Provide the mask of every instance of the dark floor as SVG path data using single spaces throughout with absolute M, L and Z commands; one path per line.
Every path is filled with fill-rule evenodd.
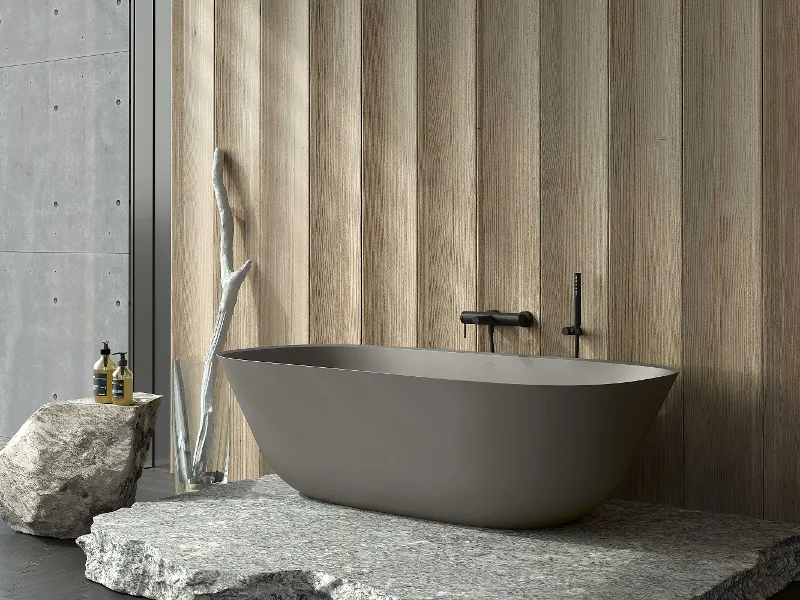
M 0 522 L 0 600 L 25 600 L 29 599 L 56 600 L 98 600 L 131 598 L 125 595 L 113 592 L 84 578 L 84 554 L 73 540 L 62 540 L 29 536 L 15 532 Z M 138 485 L 137 501 L 154 501 L 174 493 L 173 476 L 166 469 L 146 469 Z M 791 584 L 786 590 L 774 596 L 774 600 L 800 600 L 800 582 Z
M 98 600 L 131 598 L 126 595 L 117 593 L 84 578 L 85 556 L 73 540 L 62 540 L 31 536 L 15 532 L 0 521 L 0 600 L 25 600 L 29 599 L 56 600 Z M 174 482 L 172 473 L 162 469 L 146 469 L 138 483 L 136 501 L 152 501 L 174 494 Z

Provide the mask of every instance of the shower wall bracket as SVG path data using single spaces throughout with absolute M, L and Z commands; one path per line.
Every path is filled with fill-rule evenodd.
M 486 311 L 465 311 L 461 313 L 460 320 L 464 325 L 464 337 L 466 338 L 468 324 L 481 325 L 485 325 L 488 327 L 490 346 L 490 352 L 495 353 L 494 334 L 494 327 L 502 326 L 530 327 L 534 325 L 535 319 L 530 311 L 524 311 L 517 313 L 503 313 L 496 310 L 488 310 Z
M 579 358 L 580 352 L 580 338 L 584 333 L 581 327 L 581 272 L 576 272 L 573 276 L 573 325 L 563 327 L 562 331 L 562 335 L 567 336 L 574 336 L 574 351 L 573 349 L 574 358 Z

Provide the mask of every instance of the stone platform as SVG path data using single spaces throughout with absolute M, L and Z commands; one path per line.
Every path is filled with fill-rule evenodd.
M 800 574 L 800 526 L 733 516 L 682 510 L 632 502 L 610 501 L 589 516 L 566 526 L 528 532 L 476 529 L 369 512 L 323 503 L 301 496 L 273 474 L 260 479 L 222 486 L 153 503 L 137 503 L 131 508 L 96 517 L 90 534 L 77 539 L 87 556 L 86 577 L 119 591 L 159 599 L 239 598 L 368 600 L 399 599 L 519 600 L 736 599 L 766 598 L 780 590 Z

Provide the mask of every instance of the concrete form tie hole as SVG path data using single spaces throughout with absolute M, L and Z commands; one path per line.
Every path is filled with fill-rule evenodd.
M 54 297 L 53 299 L 53 303 L 56 304 L 58 303 L 58 301 L 57 297 Z

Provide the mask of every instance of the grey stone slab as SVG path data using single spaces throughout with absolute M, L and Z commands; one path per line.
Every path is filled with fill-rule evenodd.
M 109 339 L 113 351 L 128 350 L 128 255 L 23 253 L 0 252 L 0 436 L 11 437 L 32 413 L 49 401 L 90 396 L 92 366 L 99 356 L 100 340 Z
M 0 67 L 112 52 L 127 51 L 129 47 L 129 0 L 0 0 Z
M 128 52 L 0 69 L 0 219 L 0 250 L 67 252 L 127 252 L 129 247 L 129 109 Z
M 206 598 L 341 599 L 483 599 L 599 600 L 750 599 L 765 598 L 781 590 L 800 573 L 800 526 L 622 501 L 609 501 L 589 516 L 561 527 L 527 532 L 477 529 L 358 510 L 303 498 L 275 475 L 151 503 L 137 503 L 131 508 L 96 517 L 90 534 L 77 539 L 87 556 L 86 577 L 119 591 L 152 598 L 177 600 Z

